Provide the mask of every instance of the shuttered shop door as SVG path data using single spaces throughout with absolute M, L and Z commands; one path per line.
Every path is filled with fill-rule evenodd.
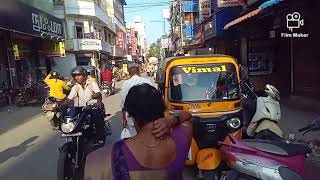
M 312 40 L 293 40 L 294 54 L 294 94 L 300 96 L 306 96 L 319 99 L 320 101 L 320 59 L 317 58 L 316 52 L 320 51 L 319 47 L 313 45 Z

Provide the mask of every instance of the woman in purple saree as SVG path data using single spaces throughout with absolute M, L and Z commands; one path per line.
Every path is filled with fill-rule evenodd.
M 137 135 L 131 138 L 119 141 L 112 145 L 106 146 L 91 153 L 87 158 L 85 170 L 85 180 L 151 180 L 179 180 L 183 179 L 183 175 L 184 164 L 190 147 L 192 135 L 192 127 L 191 114 L 184 111 L 178 111 L 164 118 L 165 105 L 161 95 L 155 88 L 147 84 L 142 84 L 131 88 L 126 98 L 125 107 L 126 111 L 135 119 L 135 127 L 137 131 Z M 171 130 L 169 134 L 164 134 L 169 127 Z

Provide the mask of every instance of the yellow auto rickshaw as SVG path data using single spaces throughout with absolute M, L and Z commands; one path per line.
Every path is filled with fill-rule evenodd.
M 193 116 L 193 137 L 187 160 L 185 165 L 193 165 L 197 167 L 199 171 L 198 175 L 210 180 L 218 178 L 222 165 L 220 167 L 222 157 L 219 150 L 218 141 L 230 141 L 227 136 L 227 133 L 233 133 L 237 138 L 241 139 L 242 113 L 240 97 L 240 89 L 239 84 L 240 80 L 238 63 L 233 57 L 224 55 L 206 55 L 204 56 L 182 56 L 166 59 L 161 63 L 158 81 L 159 89 L 162 93 L 167 107 L 167 114 L 176 110 L 185 110 L 191 112 Z

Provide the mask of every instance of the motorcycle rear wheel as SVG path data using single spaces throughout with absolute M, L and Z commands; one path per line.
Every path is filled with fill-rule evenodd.
M 20 101 L 16 101 L 15 104 L 17 107 L 24 107 L 25 105 L 25 103 Z
M 75 176 L 76 172 L 75 165 L 75 148 L 73 143 L 71 142 L 69 142 L 65 144 L 60 148 L 59 160 L 58 158 L 57 169 L 57 180 L 76 180 Z

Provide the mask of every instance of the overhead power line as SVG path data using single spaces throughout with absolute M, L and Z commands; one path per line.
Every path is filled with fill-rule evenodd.
M 166 3 L 171 3 L 174 1 L 160 1 L 158 2 L 144 3 L 128 4 L 124 7 L 139 5 L 144 5 L 153 4 Z
M 146 8 L 138 9 L 139 10 L 126 11 L 125 14 L 134 13 L 135 12 L 142 11 L 150 8 L 148 7 L 144 7 Z
M 170 3 L 164 3 L 162 4 L 158 4 L 148 5 L 144 5 L 129 7 L 125 7 L 125 9 L 131 9 L 145 7 L 155 7 L 159 6 L 170 5 Z

